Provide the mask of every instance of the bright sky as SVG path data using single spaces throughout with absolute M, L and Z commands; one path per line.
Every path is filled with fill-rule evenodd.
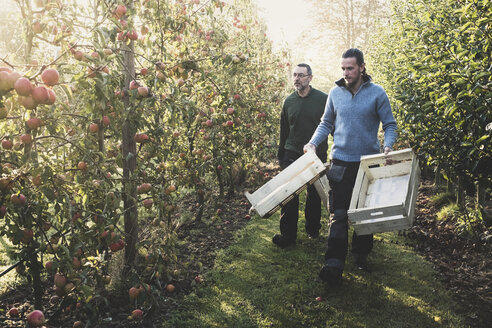
M 253 0 L 259 8 L 259 16 L 264 19 L 267 25 L 267 36 L 272 39 L 274 48 L 279 48 L 286 46 L 291 49 L 292 59 L 295 63 L 302 62 L 310 64 L 313 69 L 314 74 L 313 85 L 327 91 L 332 85 L 334 79 L 340 75 L 338 61 L 330 62 L 330 58 L 326 57 L 326 51 L 312 43 L 306 44 L 299 37 L 317 27 L 312 25 L 313 20 L 310 13 L 313 8 L 313 3 L 305 0 Z
M 267 35 L 273 40 L 275 46 L 280 46 L 284 41 L 292 46 L 294 42 L 307 28 L 309 20 L 308 17 L 308 6 L 309 6 L 305 0 L 254 0 L 259 8 L 259 16 L 265 19 L 268 27 Z

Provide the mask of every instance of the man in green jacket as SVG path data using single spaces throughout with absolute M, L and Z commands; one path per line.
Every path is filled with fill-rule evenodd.
M 312 71 L 310 66 L 306 64 L 298 64 L 293 71 L 293 83 L 296 90 L 286 98 L 282 109 L 280 127 L 280 140 L 278 152 L 278 158 L 281 168 L 284 169 L 303 155 L 303 147 L 310 139 L 317 127 L 323 114 L 327 98 L 326 94 L 310 86 L 312 78 Z M 276 234 L 272 239 L 273 243 L 282 248 L 296 244 L 297 227 L 299 212 L 299 199 L 297 195 L 281 209 L 280 234 Z M 308 188 L 305 208 L 306 232 L 311 239 L 319 236 L 321 211 L 321 200 L 313 185 Z M 327 137 L 317 148 L 316 153 L 323 163 L 327 161 Z

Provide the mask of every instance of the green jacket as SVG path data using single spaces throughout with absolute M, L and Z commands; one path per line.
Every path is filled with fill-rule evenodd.
M 281 115 L 280 128 L 280 140 L 278 152 L 278 158 L 280 162 L 283 158 L 285 149 L 295 152 L 299 154 L 303 154 L 303 146 L 308 143 L 319 124 L 320 120 L 323 115 L 328 95 L 312 87 L 309 93 L 306 97 L 300 97 L 296 91 L 289 95 L 284 102 Z M 326 155 L 328 147 L 327 138 L 318 145 L 317 150 L 318 157 L 322 154 Z

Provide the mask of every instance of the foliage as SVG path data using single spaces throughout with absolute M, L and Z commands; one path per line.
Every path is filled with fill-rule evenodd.
M 378 41 L 378 53 L 372 54 L 379 67 L 379 74 L 392 98 L 400 126 L 412 147 L 416 149 L 426 164 L 436 166 L 443 170 L 445 177 L 463 189 L 474 192 L 476 184 L 482 189 L 490 188 L 492 184 L 490 173 L 492 162 L 491 122 L 492 86 L 491 45 L 492 3 L 487 0 L 412 0 L 404 2 L 394 1 L 391 27 L 386 29 L 384 34 Z
M 270 43 L 265 36 L 265 26 L 257 20 L 249 1 L 242 1 L 230 6 L 218 1 L 128 1 L 124 13 L 116 2 L 32 1 L 18 0 L 17 4 L 20 15 L 16 35 L 23 35 L 25 47 L 7 50 L 1 56 L 6 74 L 27 77 L 34 87 L 45 86 L 56 93 L 56 102 L 51 104 L 25 103 L 32 95 L 22 98 L 9 82 L 2 81 L 0 97 L 0 139 L 7 142 L 0 150 L 0 235 L 9 239 L 14 246 L 14 260 L 26 260 L 26 272 L 18 271 L 32 277 L 37 297 L 36 307 L 40 309 L 40 277 L 48 273 L 50 278 L 55 273 L 69 280 L 55 291 L 63 301 L 54 303 L 64 309 L 77 305 L 93 323 L 98 321 L 98 311 L 107 304 L 110 263 L 121 261 L 118 252 L 125 248 L 125 267 L 131 267 L 121 279 L 141 291 L 152 283 L 159 291 L 170 281 L 173 265 L 177 260 L 173 251 L 176 240 L 175 230 L 179 224 L 180 201 L 195 197 L 198 209 L 214 205 L 212 195 L 223 197 L 254 170 L 258 162 L 272 154 L 281 98 L 285 90 L 286 59 L 272 52 Z M 57 68 L 60 80 L 52 85 L 40 78 L 48 68 Z M 142 308 L 151 309 L 157 300 L 145 292 L 137 299 Z M 129 246 L 136 246 L 136 258 L 128 258 Z M 141 223 L 128 229 L 127 216 Z M 134 162 L 134 167 L 128 170 L 126 164 Z

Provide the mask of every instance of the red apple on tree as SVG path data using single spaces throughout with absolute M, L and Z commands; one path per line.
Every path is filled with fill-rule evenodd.
M 22 194 L 18 193 L 20 194 L 12 194 L 10 200 L 14 205 L 24 205 L 26 202 L 26 197 Z
M 110 120 L 108 116 L 103 116 L 102 120 L 102 124 L 105 126 L 109 126 L 110 124 Z
M 32 98 L 39 104 L 46 104 L 50 99 L 49 94 L 47 90 L 44 86 L 37 86 L 39 87 L 34 87 L 31 94 Z
M 132 80 L 129 85 L 129 89 L 131 90 L 138 89 L 139 85 L 139 83 L 137 82 L 138 81 Z
M 145 199 L 143 202 L 143 204 L 146 209 L 150 209 L 151 208 L 153 204 L 153 200 L 151 199 Z
M 45 321 L 45 317 L 42 311 L 38 310 L 34 310 L 28 314 L 26 318 L 28 323 L 31 327 L 39 327 L 43 325 Z
M 28 228 L 27 228 L 23 230 L 23 234 L 21 240 L 23 243 L 28 244 L 32 241 L 33 237 L 34 234 L 32 229 Z
M 135 140 L 135 142 L 139 143 L 143 143 L 149 140 L 149 138 L 147 134 L 140 133 L 136 133 L 134 138 Z
M 51 261 L 47 261 L 45 264 L 45 268 L 48 272 L 52 272 L 53 268 L 53 262 Z
M 11 307 L 13 308 L 10 308 L 7 314 L 8 315 L 11 317 L 18 317 L 19 315 L 19 310 L 15 307 Z
M 149 183 L 143 183 L 137 187 L 137 193 L 140 194 L 149 192 L 152 188 L 152 185 Z
M 22 143 L 28 145 L 26 144 L 31 144 L 33 140 L 32 135 L 30 134 L 22 134 L 20 138 L 20 139 Z
M 84 326 L 83 322 L 81 321 L 75 321 L 73 324 L 72 328 L 83 328 Z
M 127 37 L 131 40 L 137 40 L 138 38 L 138 33 L 134 30 L 130 31 L 127 35 Z
M 54 104 L 56 100 L 56 96 L 55 92 L 51 89 L 47 89 L 48 94 L 49 98 L 48 101 L 47 101 L 44 103 L 48 105 L 52 105 Z
M 32 117 L 26 121 L 26 125 L 27 125 L 29 129 L 33 130 L 39 128 L 42 124 L 42 122 L 40 118 L 36 117 Z
M 140 292 L 140 289 L 139 289 L 135 287 L 131 287 L 129 290 L 129 294 L 130 300 L 131 301 L 135 300 L 138 296 Z
M 78 170 L 84 171 L 87 170 L 88 165 L 87 164 L 85 161 L 80 161 L 77 165 Z
M 85 56 L 83 52 L 79 50 L 75 51 L 73 55 L 75 59 L 79 61 L 83 61 L 85 58 Z
M 63 275 L 59 273 L 56 273 L 54 276 L 54 283 L 56 287 L 63 288 L 67 283 L 67 278 Z
M 122 6 L 121 4 L 117 6 L 115 10 L 115 14 L 117 18 L 120 18 L 126 14 L 127 10 L 127 9 L 123 4 Z
M 29 79 L 28 79 L 24 77 L 20 77 L 15 83 L 14 87 L 18 95 L 27 97 L 27 96 L 31 95 L 32 92 L 34 88 Z
M 92 133 L 97 133 L 99 130 L 99 124 L 95 123 L 91 123 L 89 126 L 89 131 Z
M 81 263 L 80 259 L 76 258 L 78 257 L 73 257 L 72 262 L 72 267 L 75 269 L 79 269 L 81 267 Z
M 59 74 L 57 70 L 52 68 L 47 68 L 49 69 L 44 70 L 42 74 L 41 73 L 41 78 L 44 83 L 49 86 L 53 86 L 57 84 L 59 81 Z
M 131 315 L 133 319 L 138 319 L 142 317 L 143 315 L 143 311 L 139 309 L 136 309 L 132 311 L 132 315 Z
M 2 142 L 2 147 L 7 150 L 12 149 L 13 145 L 13 142 L 9 139 L 3 139 Z
M 3 218 L 5 215 L 7 211 L 7 207 L 5 205 L 1 205 L 3 206 L 0 206 L 0 218 Z
M 149 95 L 149 91 L 148 87 L 143 86 L 139 86 L 137 90 L 139 95 L 142 97 L 147 97 Z

